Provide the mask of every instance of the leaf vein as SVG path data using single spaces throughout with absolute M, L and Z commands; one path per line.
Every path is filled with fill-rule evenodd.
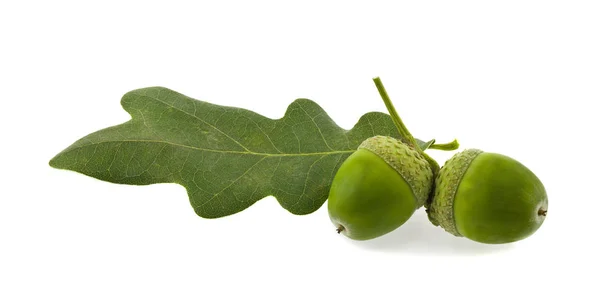
M 322 139 L 327 147 L 332 151 L 333 151 L 333 148 L 330 147 L 321 130 L 317 123 L 314 120 L 302 106 L 303 105 L 298 105 L 298 106 L 311 120 L 311 121 L 317 129 Z
M 195 118 L 199 120 L 207 125 L 211 127 L 237 144 L 243 149 L 249 152 L 250 152 L 250 150 L 242 144 L 232 137 L 215 126 L 211 124 L 203 119 L 195 115 L 189 113 L 171 104 L 157 98 L 153 98 L 145 95 L 142 96 L 144 96 L 162 103 L 175 109 L 185 114 Z
M 237 178 L 228 185 L 216 193 L 208 200 L 204 203 L 199 206 L 199 208 L 203 207 L 205 205 L 210 202 L 224 191 L 236 183 L 244 176 L 250 171 L 257 165 L 261 162 L 266 158 L 266 157 L 267 156 L 263 157 L 258 161 L 250 167 L 245 171 Z
M 308 181 L 309 177 L 310 179 L 310 174 L 312 169 L 316 163 L 323 159 L 326 155 L 323 155 L 313 162 L 309 168 L 305 178 L 303 190 L 297 201 L 291 206 L 293 207 L 300 203 L 300 201 L 302 198 L 306 193 L 306 189 Z

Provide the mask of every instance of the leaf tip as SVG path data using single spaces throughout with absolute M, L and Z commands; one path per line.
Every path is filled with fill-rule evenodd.
M 59 154 L 53 157 L 53 158 L 49 160 L 48 164 L 50 167 L 59 169 L 62 168 L 59 161 L 60 157 L 61 154 Z

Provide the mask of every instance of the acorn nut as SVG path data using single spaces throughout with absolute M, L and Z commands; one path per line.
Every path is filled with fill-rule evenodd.
M 359 240 L 366 240 L 381 236 L 396 229 L 408 220 L 415 210 L 424 205 L 432 188 L 433 182 L 433 173 L 428 162 L 418 151 L 394 138 L 386 136 L 374 136 L 362 142 L 358 149 L 343 162 L 333 180 L 330 191 L 328 203 L 328 210 L 330 218 L 336 227 L 338 232 L 352 239 Z
M 476 149 L 469 149 L 456 154 L 446 162 L 435 179 L 435 191 L 427 206 L 427 212 L 430 220 L 435 226 L 440 226 L 453 235 L 462 236 L 478 242 L 493 244 L 508 243 L 523 239 L 533 234 L 542 224 L 546 218 L 548 207 L 548 200 L 545 188 L 536 175 L 521 163 L 509 157 L 500 154 L 484 152 Z

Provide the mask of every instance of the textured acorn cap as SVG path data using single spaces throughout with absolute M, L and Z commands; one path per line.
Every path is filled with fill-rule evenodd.
M 465 173 L 472 162 L 479 155 L 484 152 L 477 149 L 468 149 L 456 154 L 445 163 L 436 177 L 435 182 L 435 190 L 432 196 L 431 202 L 428 204 L 427 211 L 430 222 L 437 226 L 440 226 L 448 232 L 456 236 L 462 236 L 457 230 L 454 218 L 454 213 L 453 209 L 454 199 L 460 183 Z
M 365 149 L 370 151 L 377 155 L 395 170 L 407 183 L 411 188 L 414 195 L 417 201 L 417 208 L 424 205 L 432 189 L 433 183 L 433 173 L 428 162 L 418 151 L 396 139 L 388 136 L 375 136 L 364 140 L 358 149 Z

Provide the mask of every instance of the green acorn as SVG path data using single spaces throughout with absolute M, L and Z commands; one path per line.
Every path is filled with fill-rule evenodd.
M 455 155 L 444 164 L 435 180 L 435 190 L 428 204 L 427 211 L 430 220 L 435 226 L 440 226 L 453 235 L 462 236 L 478 242 L 493 244 L 507 243 L 517 241 L 525 238 L 537 231 L 546 218 L 548 207 L 548 198 L 543 184 L 533 172 L 516 160 L 500 154 L 484 152 L 476 149 L 469 149 Z
M 356 240 L 366 240 L 381 236 L 396 229 L 409 219 L 416 209 L 423 206 L 428 197 L 433 185 L 433 173 L 428 162 L 418 151 L 394 138 L 386 136 L 374 136 L 364 141 L 354 153 L 348 157 L 340 167 L 333 180 L 328 201 L 328 209 L 330 218 L 339 233 Z

